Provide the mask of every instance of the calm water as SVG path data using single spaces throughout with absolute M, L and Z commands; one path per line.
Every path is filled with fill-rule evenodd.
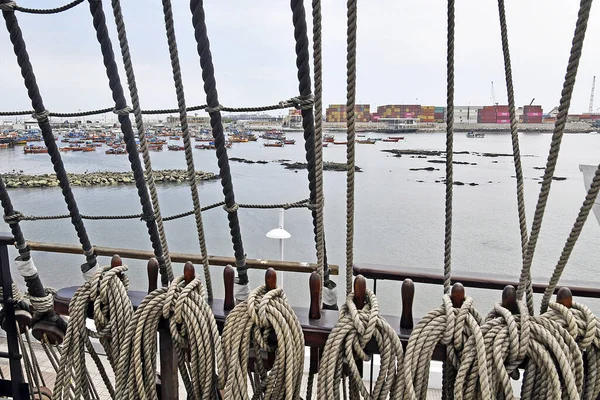
M 443 269 L 444 184 L 437 183 L 445 174 L 443 165 L 427 162 L 441 157 L 422 159 L 407 157 L 397 158 L 380 150 L 390 148 L 444 150 L 445 134 L 407 135 L 404 142 L 357 146 L 357 164 L 365 171 L 356 175 L 355 262 L 378 263 Z M 454 186 L 453 268 L 457 271 L 480 271 L 499 272 L 517 277 L 520 270 L 520 244 L 512 157 L 490 158 L 472 154 L 455 156 L 455 160 L 478 165 L 454 165 L 455 179 L 479 186 Z M 533 265 L 533 274 L 548 280 L 586 193 L 578 164 L 600 164 L 600 135 L 565 135 L 556 174 L 568 180 L 554 181 Z M 235 163 L 231 165 L 237 203 L 274 203 L 300 200 L 308 197 L 307 172 L 286 170 L 276 162 L 264 165 Z M 325 219 L 328 256 L 331 263 L 345 266 L 345 173 L 324 172 L 326 206 Z M 73 188 L 83 214 L 119 214 L 140 212 L 136 189 L 132 187 Z M 243 210 L 239 212 L 245 250 L 249 258 L 277 259 L 278 244 L 264 235 L 277 225 L 277 211 Z M 152 249 L 144 225 L 141 221 L 84 221 L 92 242 L 99 245 Z M 564 278 L 597 281 L 600 270 L 600 227 L 591 217 L 582 233 L 565 273 Z M 521 134 L 528 222 L 530 223 L 537 199 L 542 171 L 533 168 L 545 165 L 551 134 Z M 286 211 L 285 227 L 293 236 L 286 242 L 285 255 L 287 260 L 315 261 L 310 211 L 300 209 Z M 79 269 L 84 257 L 36 253 L 36 262 L 45 283 L 55 287 L 77 284 L 82 281 Z M 67 212 L 59 188 L 11 190 L 14 207 L 26 214 L 54 214 Z M 67 170 L 73 172 L 104 170 L 123 171 L 129 168 L 127 157 L 107 155 L 101 150 L 95 153 L 62 153 Z M 230 156 L 258 160 L 304 160 L 303 145 L 266 149 L 260 140 L 254 143 L 236 144 L 228 151 Z M 233 255 L 225 211 L 219 208 L 205 213 L 204 218 L 209 254 Z M 78 243 L 74 230 L 68 220 L 47 222 L 25 222 L 22 226 L 27 239 L 54 242 Z M 22 170 L 26 173 L 52 173 L 48 155 L 24 155 L 20 148 L 0 151 L 0 171 Z M 165 223 L 170 251 L 199 252 L 194 217 Z M 457 133 L 454 151 L 511 153 L 510 134 L 488 134 L 485 139 L 469 139 Z M 192 206 L 188 185 L 160 185 L 159 194 L 163 216 L 190 210 Z M 308 276 L 286 272 L 283 285 L 294 305 L 308 304 Z M 400 314 L 399 282 L 379 282 L 378 296 L 383 312 Z M 416 298 L 417 314 L 439 305 L 442 287 L 418 285 Z M 165 151 L 151 154 L 154 169 L 185 168 L 184 153 Z M 197 170 L 218 172 L 214 151 L 194 150 Z M 200 184 L 201 204 L 206 205 L 222 200 L 220 182 Z M 501 297 L 499 293 L 469 289 L 480 311 L 485 312 Z M 144 262 L 130 261 L 132 285 L 136 290 L 146 288 Z M 331 145 L 323 150 L 325 161 L 345 162 L 345 146 Z M 220 269 L 212 268 L 215 293 L 221 297 Z M 250 279 L 255 286 L 262 282 L 261 272 L 251 272 Z M 433 172 L 408 170 L 431 166 L 441 169 Z M 600 302 L 586 301 L 596 312 L 600 312 Z M 344 275 L 337 277 L 342 301 Z M 301 133 L 289 134 L 300 142 Z M 9 229 L 0 221 L 0 230 Z

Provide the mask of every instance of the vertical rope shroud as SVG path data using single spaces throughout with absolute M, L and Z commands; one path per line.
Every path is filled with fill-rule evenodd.
M 357 0 L 347 0 L 347 97 L 346 108 L 347 130 L 347 189 L 346 193 L 347 197 L 346 214 L 346 295 L 350 294 L 352 290 L 353 249 L 354 235 L 354 218 L 355 164 L 355 111 L 356 85 L 356 42 L 357 20 Z
M 113 98 L 115 102 L 115 108 L 124 138 L 128 155 L 144 217 L 154 253 L 159 262 L 161 277 L 161 282 L 164 287 L 169 281 L 169 271 L 163 256 L 163 251 L 154 215 L 154 211 L 149 197 L 142 167 L 140 162 L 129 113 L 129 109 L 127 105 L 114 56 L 111 40 L 109 36 L 101 0 L 89 0 L 89 4 L 97 39 L 100 44 L 105 68 Z
M 225 208 L 228 213 L 228 218 L 236 262 L 238 276 L 236 282 L 240 285 L 247 285 L 248 281 L 246 261 L 237 211 L 237 207 L 227 153 L 225 146 L 225 141 L 219 103 L 211 51 L 208 37 L 202 0 L 190 0 L 190 8 L 192 15 L 192 23 L 198 51 L 208 106 L 207 110 L 210 116 L 210 121 L 214 137 L 221 181 L 225 198 Z
M 190 187 L 194 210 L 198 239 L 202 256 L 207 295 L 209 299 L 213 298 L 212 284 L 211 280 L 206 242 L 202 217 L 200 199 L 197 186 L 196 176 L 190 132 L 189 131 L 187 117 L 187 109 L 182 79 L 176 38 L 174 28 L 174 22 L 171 4 L 171 0 L 163 0 L 162 3 L 167 37 L 174 82 L 178 100 L 179 114 L 184 144 L 188 179 Z
M 452 233 L 452 209 L 453 187 L 453 140 L 454 132 L 453 128 L 454 118 L 454 49 L 455 9 L 454 0 L 448 0 L 447 8 L 447 102 L 446 133 L 446 174 L 445 185 L 446 189 L 445 208 L 444 274 L 444 293 L 449 293 L 451 284 L 451 255 Z
M 535 211 L 523 264 L 517 295 L 519 300 L 523 298 L 525 292 L 529 293 L 532 284 L 531 279 L 531 266 L 536 247 L 549 194 L 561 144 L 579 64 L 588 21 L 591 8 L 592 0 L 581 0 L 566 74 L 561 95 L 558 113 L 546 166 Z
M 528 232 L 524 200 L 524 180 L 522 168 L 518 132 L 518 122 L 516 116 L 515 108 L 514 91 L 508 35 L 508 30 L 506 20 L 504 0 L 498 0 L 499 18 L 501 33 L 502 48 L 504 57 L 505 77 L 507 92 L 509 110 L 511 134 L 515 172 L 517 187 L 517 203 L 520 233 L 522 259 L 525 257 L 528 238 Z M 527 299 L 529 312 L 533 315 L 533 293 L 531 288 L 528 288 Z
M 145 176 L 156 219 L 156 223 L 162 248 L 165 265 L 169 281 L 173 280 L 173 275 L 171 261 L 169 254 L 167 241 L 164 228 L 152 166 L 146 138 L 142 114 L 134 71 L 131 59 L 127 37 L 126 30 L 119 0 L 112 0 L 113 13 L 117 29 L 119 42 L 133 108 L 134 115 L 144 163 Z
M 82 272 L 86 272 L 96 266 L 96 257 L 83 222 L 80 215 L 78 207 L 70 186 L 66 171 L 53 135 L 48 116 L 48 112 L 45 107 L 39 89 L 18 22 L 14 11 L 2 11 L 18 63 L 34 110 L 33 117 L 37 119 L 46 146 L 63 195 L 74 227 L 86 258 L 87 262 L 81 266 Z M 0 0 L 0 4 L 6 4 L 10 0 Z

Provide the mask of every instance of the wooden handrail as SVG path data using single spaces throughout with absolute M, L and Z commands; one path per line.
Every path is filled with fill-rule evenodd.
M 353 266 L 353 275 L 362 275 L 368 279 L 404 281 L 404 279 L 410 279 L 415 282 L 440 285 L 443 284 L 443 274 L 440 270 L 436 270 L 429 268 L 411 268 L 388 265 L 359 263 Z M 518 286 L 518 280 L 513 276 L 485 272 L 477 272 L 475 271 L 466 273 L 457 271 L 452 273 L 452 281 L 461 283 L 466 287 L 498 290 L 502 290 L 508 285 Z M 600 297 L 600 282 L 587 281 L 577 281 L 561 279 L 560 286 L 556 288 L 555 293 L 562 286 L 568 287 L 574 296 L 596 298 Z M 535 279 L 532 285 L 534 293 L 543 293 L 548 285 L 540 279 Z
M 278 271 L 308 273 L 316 271 L 317 265 L 314 263 L 304 263 L 288 261 L 281 261 L 257 259 L 247 259 L 246 264 L 249 269 L 265 270 L 271 267 Z M 103 246 L 94 246 L 95 254 L 102 256 L 107 256 L 111 257 L 115 254 L 119 254 L 123 258 L 143 260 L 147 261 L 155 255 L 152 251 L 109 247 Z M 75 245 L 32 241 L 27 241 L 30 250 L 44 252 L 71 254 L 82 254 L 81 246 Z M 202 257 L 198 254 L 194 254 L 171 252 L 169 254 L 172 261 L 183 263 L 190 261 L 195 264 L 202 264 Z M 215 256 L 209 255 L 208 258 L 210 266 L 218 266 L 235 265 L 235 257 Z M 13 245 L 14 241 L 12 235 L 4 233 L 0 233 L 0 244 Z M 339 275 L 339 265 L 328 264 L 332 275 Z

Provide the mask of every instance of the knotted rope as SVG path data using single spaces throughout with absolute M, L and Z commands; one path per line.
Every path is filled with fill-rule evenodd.
M 442 306 L 430 312 L 422 318 L 412 332 L 406 349 L 405 362 L 406 388 L 408 397 L 414 399 L 423 399 L 427 398 L 427 392 L 430 362 L 435 346 L 440 343 L 446 347 L 446 362 L 449 373 L 452 377 L 455 371 L 460 371 L 462 364 L 470 362 L 469 358 L 463 357 L 463 350 L 468 342 L 472 340 L 475 346 L 472 358 L 476 364 L 476 368 L 470 371 L 472 379 L 477 379 L 477 394 L 486 399 L 491 399 L 490 375 L 486 361 L 486 349 L 483 334 L 480 328 L 481 318 L 474 308 L 472 298 L 466 297 L 462 305 L 458 308 L 453 306 L 450 294 L 444 294 Z
M 300 395 L 300 388 L 303 371 L 304 357 L 304 339 L 299 321 L 288 303 L 282 288 L 276 288 L 269 290 L 264 285 L 252 291 L 247 300 L 238 304 L 229 314 L 226 320 L 222 338 L 224 357 L 223 371 L 220 377 L 220 386 L 224 391 L 224 399 L 249 399 L 248 390 L 248 361 L 251 353 L 253 357 L 254 376 L 251 380 L 254 392 L 253 399 L 298 399 Z M 272 368 L 268 373 L 263 354 L 267 352 L 275 352 L 275 358 Z
M 81 398 L 83 389 L 87 387 L 86 372 L 85 347 L 91 348 L 90 337 L 98 337 L 104 348 L 114 371 L 116 362 L 119 358 L 121 346 L 126 339 L 127 327 L 133 312 L 132 306 L 127 294 L 129 284 L 128 277 L 123 273 L 129 269 L 125 266 L 104 267 L 89 280 L 77 289 L 69 304 L 69 312 L 70 318 L 67 331 L 61 352 L 61 357 L 54 390 L 55 399 L 70 398 Z M 86 321 L 89 303 L 93 305 L 93 316 L 97 331 L 93 332 L 86 328 Z M 116 398 L 110 382 L 105 378 L 105 383 L 112 398 Z M 74 397 L 70 397 L 69 386 L 72 382 L 74 387 Z M 99 368 L 102 364 L 96 363 Z
M 178 354 L 180 372 L 184 381 L 189 398 L 200 399 L 217 399 L 217 378 L 214 370 L 222 364 L 222 354 L 218 330 L 210 307 L 205 300 L 206 294 L 199 276 L 186 283 L 182 275 L 175 279 L 169 287 L 162 287 L 150 293 L 137 308 L 128 326 L 126 338 L 122 345 L 116 371 L 117 399 L 157 399 L 156 382 L 156 365 L 157 331 L 161 318 L 167 321 L 169 333 Z
M 324 349 L 319 369 L 318 380 L 318 399 L 339 399 L 340 385 L 343 378 L 343 368 L 347 365 L 352 387 L 357 388 L 362 398 L 371 399 L 402 399 L 404 394 L 404 357 L 402 345 L 395 331 L 380 314 L 377 299 L 371 291 L 367 291 L 363 308 L 359 310 L 354 302 L 354 293 L 350 293 L 340 311 L 338 322 L 329 336 Z M 363 384 L 361 375 L 356 364 L 356 360 L 372 361 L 372 356 L 367 354 L 364 349 L 372 339 L 376 343 L 380 353 L 381 367 L 372 394 L 368 390 Z

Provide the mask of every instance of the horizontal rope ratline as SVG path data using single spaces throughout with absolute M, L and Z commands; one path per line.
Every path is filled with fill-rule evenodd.
M 252 209 L 279 209 L 306 208 L 310 209 L 314 208 L 307 198 L 298 202 L 278 204 L 236 204 L 235 209 L 241 208 Z M 13 223 L 23 221 L 37 221 L 65 219 L 70 218 L 69 214 L 52 215 L 42 216 L 25 215 L 15 210 L 14 214 L 10 215 L 4 215 L 4 221 L 7 223 Z M 145 216 L 141 214 L 109 215 L 103 215 L 93 216 L 80 214 L 81 219 L 94 220 L 114 220 L 137 219 L 141 219 L 145 221 L 154 218 L 154 216 Z M 193 215 L 195 211 L 191 210 L 186 212 L 166 217 L 163 217 L 163 221 L 170 221 Z M 234 211 L 225 208 L 225 202 L 221 201 L 201 208 L 202 212 L 217 208 L 221 206 L 228 212 Z
M 85 0 L 75 0 L 63 6 L 58 7 L 49 9 L 40 9 L 21 7 L 17 5 L 15 1 L 11 1 L 6 3 L 0 4 L 0 11 L 17 11 L 25 13 L 34 14 L 44 14 L 46 15 L 51 14 L 55 14 L 69 10 L 82 3 Z
M 279 109 L 293 108 L 300 109 L 312 109 L 314 102 L 314 96 L 312 94 L 305 96 L 299 96 L 293 97 L 287 100 L 280 101 L 278 104 L 254 107 L 230 107 L 220 106 L 216 108 L 211 108 L 205 104 L 197 106 L 187 107 L 187 112 L 198 111 L 204 111 L 209 112 L 213 111 L 238 112 L 250 112 L 271 111 Z M 47 112 L 47 116 L 52 117 L 59 117 L 64 118 L 89 116 L 102 114 L 112 112 L 118 114 L 122 110 L 115 110 L 113 106 L 107 108 L 77 112 L 68 113 L 60 112 Z M 0 116 L 13 116 L 32 115 L 33 118 L 37 118 L 33 110 L 23 110 L 19 111 L 0 111 Z M 179 113 L 179 109 L 156 109 L 154 110 L 141 110 L 142 114 L 147 115 L 153 115 Z M 129 114 L 133 110 L 128 110 Z

